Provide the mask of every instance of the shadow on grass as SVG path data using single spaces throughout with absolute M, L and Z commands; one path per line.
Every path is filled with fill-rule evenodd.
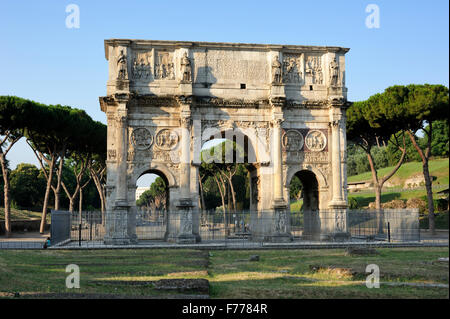
M 371 202 L 375 202 L 375 195 L 369 194 L 371 195 L 366 196 L 360 195 L 362 196 L 358 196 L 350 195 L 350 197 L 354 198 L 357 202 L 360 208 L 368 206 Z M 381 195 L 381 202 L 383 203 L 387 202 L 401 198 L 401 193 L 395 192 L 393 193 L 386 193 Z
M 328 280 L 310 281 L 288 276 L 274 279 L 260 279 L 232 281 L 220 281 L 218 282 L 210 281 L 210 294 L 211 298 L 250 299 L 351 299 L 384 298 L 425 298 L 448 299 L 448 289 L 436 288 L 400 287 L 394 287 L 383 285 L 378 289 L 370 289 L 366 287 L 365 281 L 341 280 Z

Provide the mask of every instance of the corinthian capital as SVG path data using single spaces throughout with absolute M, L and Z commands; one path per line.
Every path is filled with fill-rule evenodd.
M 117 115 L 115 118 L 115 120 L 117 124 L 117 125 L 122 127 L 127 125 L 127 116 L 121 115 Z
M 191 124 L 191 117 L 182 116 L 181 118 L 180 116 L 180 121 L 181 127 L 186 128 L 190 128 Z
M 282 123 L 284 122 L 284 119 L 277 118 L 277 119 L 272 120 L 273 127 L 276 128 L 281 128 Z

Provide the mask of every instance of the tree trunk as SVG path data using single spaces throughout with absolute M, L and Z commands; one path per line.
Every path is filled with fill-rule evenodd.
M 59 210 L 60 208 L 60 193 L 62 177 L 62 174 L 64 162 L 64 152 L 61 152 L 59 166 L 57 174 L 57 182 L 56 187 L 54 191 L 55 199 L 55 210 Z
M 2 149 L 0 147 L 0 161 L 2 172 L 3 179 L 4 183 L 4 209 L 5 231 L 5 235 L 7 238 L 11 236 L 11 225 L 10 202 L 10 188 L 8 170 L 6 164 L 5 154 L 4 154 Z
M 202 211 L 206 210 L 205 209 L 205 205 L 203 189 L 202 180 L 205 177 L 201 177 L 199 171 L 198 174 L 199 183 L 200 193 L 200 197 L 201 203 L 200 201 Z
M 382 190 L 384 183 L 392 177 L 398 170 L 401 166 L 405 158 L 406 154 L 406 144 L 405 139 L 403 134 L 403 148 L 399 145 L 396 146 L 402 151 L 401 157 L 396 165 L 389 174 L 385 175 L 381 180 L 379 180 L 373 158 L 370 152 L 370 146 L 367 150 L 363 148 L 366 151 L 370 166 L 374 185 L 375 197 L 375 205 L 377 212 L 377 217 L 378 233 L 381 234 L 384 232 L 384 214 L 382 210 L 381 200 Z M 397 136 L 395 139 L 397 140 Z
M 81 188 L 79 190 L 79 214 L 80 224 L 82 220 L 82 206 L 83 194 L 82 196 L 83 192 Z
M 9 174 L 7 164 L 6 156 L 12 147 L 22 136 L 22 135 L 17 136 L 11 139 L 11 132 L 7 132 L 4 138 L 0 144 L 0 163 L 2 171 L 2 174 L 4 182 L 4 209 L 5 231 L 5 236 L 10 237 L 12 232 L 11 225 L 11 214 L 10 191 Z M 6 145 L 5 151 L 2 147 Z M 9 146 L 7 144 L 9 140 Z
M 226 235 L 227 230 L 226 213 L 226 208 L 224 191 L 222 188 L 222 186 L 219 181 L 216 175 L 213 175 L 217 185 L 218 186 L 221 197 L 223 209 L 223 214 L 224 214 L 223 218 L 224 224 L 224 229 Z
M 372 175 L 373 185 L 374 183 L 375 197 L 375 206 L 376 210 L 381 210 L 381 189 L 375 165 L 373 159 L 373 158 L 370 152 L 370 148 L 369 147 L 367 151 L 366 149 L 366 154 L 368 159 Z
M 41 219 L 40 228 L 40 233 L 43 234 L 45 230 L 47 212 L 49 196 L 50 194 L 52 180 L 55 161 L 55 156 L 52 156 L 49 167 L 49 171 L 46 189 L 45 193 L 43 206 Z
M 429 156 L 431 152 L 432 123 L 429 123 L 429 131 L 427 132 L 425 131 L 428 135 L 427 147 L 424 153 L 418 144 L 413 133 L 410 131 L 407 132 L 410 139 L 414 146 L 418 152 L 422 160 L 423 172 L 427 194 L 428 209 L 429 225 L 429 230 L 431 234 L 435 234 L 435 221 L 434 208 L 432 186 L 432 181 L 429 172 L 429 168 L 428 164 L 429 160 Z
M 101 204 L 102 224 L 104 224 L 106 207 L 106 204 L 104 188 L 98 175 L 96 171 L 90 165 L 88 166 L 90 173 L 91 177 L 93 180 L 100 198 Z M 103 174 L 101 173 L 105 170 L 102 170 L 100 174 Z

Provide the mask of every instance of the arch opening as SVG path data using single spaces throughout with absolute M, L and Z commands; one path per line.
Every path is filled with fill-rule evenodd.
M 166 176 L 161 172 L 157 170 L 147 170 L 139 176 L 136 182 L 135 204 L 136 212 L 136 235 L 139 240 L 157 240 L 164 239 L 167 231 L 169 206 L 170 204 L 170 197 L 169 182 Z
M 316 175 L 312 172 L 308 170 L 300 170 L 294 174 L 290 182 L 289 189 L 291 220 L 291 232 L 294 237 L 299 237 L 306 240 L 313 239 L 312 237 L 320 227 L 319 206 L 319 184 Z
M 199 205 L 201 213 L 201 228 L 214 228 L 217 234 L 227 237 L 245 233 L 250 222 L 250 211 L 257 209 L 258 201 L 258 171 L 252 158 L 254 151 L 249 138 L 244 134 L 230 135 L 223 131 L 219 136 L 215 136 L 203 142 L 201 154 L 201 164 L 199 168 Z M 202 232 L 202 238 L 212 237 Z

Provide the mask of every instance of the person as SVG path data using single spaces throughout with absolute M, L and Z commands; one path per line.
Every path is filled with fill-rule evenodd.
M 47 237 L 46 241 L 44 243 L 43 249 L 46 249 L 51 246 L 51 242 L 50 237 Z

